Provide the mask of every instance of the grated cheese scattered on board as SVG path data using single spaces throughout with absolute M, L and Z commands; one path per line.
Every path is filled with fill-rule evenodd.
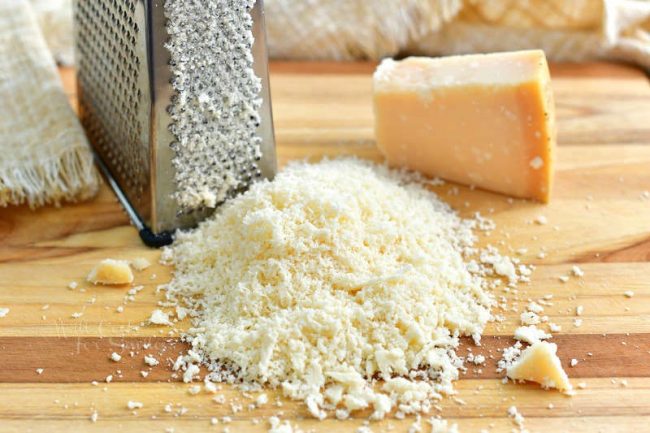
M 225 204 L 215 215 L 192 232 L 178 234 L 174 246 L 163 253 L 161 261 L 175 264 L 174 280 L 165 287 L 169 303 L 180 300 L 191 313 L 193 327 L 185 337 L 193 349 L 176 361 L 175 370 L 183 370 L 183 380 L 190 383 L 199 372 L 198 364 L 207 364 L 211 380 L 280 386 L 285 396 L 305 402 L 312 416 L 322 419 L 332 410 L 342 420 L 356 410 L 373 409 L 371 418 L 380 419 L 397 406 L 401 415 L 431 410 L 431 400 L 453 392 L 452 383 L 463 363 L 454 353 L 461 335 L 472 336 L 478 343 L 494 302 L 486 276 L 503 277 L 510 286 L 519 280 L 519 272 L 530 271 L 499 255 L 494 248 L 482 252 L 475 248 L 477 220 L 462 220 L 433 193 L 416 182 L 417 177 L 349 158 L 315 164 L 293 163 L 272 182 L 258 182 L 250 190 Z M 380 391 L 372 387 L 375 376 L 386 380 Z M 273 429 L 286 428 L 286 424 L 276 424 Z

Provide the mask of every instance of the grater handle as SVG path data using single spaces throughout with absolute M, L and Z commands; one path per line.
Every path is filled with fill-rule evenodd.
M 104 162 L 95 153 L 95 160 L 97 164 L 109 185 L 116 195 L 119 201 L 128 215 L 132 223 L 136 228 L 143 243 L 149 247 L 154 248 L 159 248 L 173 244 L 173 232 L 166 231 L 156 234 L 143 222 L 121 189 Z
M 173 243 L 173 237 L 172 233 L 168 231 L 162 232 L 158 234 L 154 234 L 152 230 L 146 226 L 138 231 L 141 239 L 146 246 L 153 248 L 161 248 L 169 245 Z

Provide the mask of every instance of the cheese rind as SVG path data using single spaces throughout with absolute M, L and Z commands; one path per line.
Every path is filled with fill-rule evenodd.
M 524 380 L 536 382 L 540 384 L 545 388 L 555 388 L 561 391 L 568 391 L 572 389 L 570 382 L 566 373 L 563 369 L 560 360 L 557 356 L 557 346 L 552 343 L 541 341 L 535 343 L 522 352 L 521 356 L 507 369 L 507 376 L 514 380 Z
M 541 50 L 507 53 L 470 55 L 441 58 L 410 58 L 400 61 L 386 60 L 379 66 L 374 78 L 375 125 L 377 144 L 390 165 L 409 168 L 426 174 L 514 196 L 548 202 L 552 185 L 556 135 L 554 105 L 547 62 Z

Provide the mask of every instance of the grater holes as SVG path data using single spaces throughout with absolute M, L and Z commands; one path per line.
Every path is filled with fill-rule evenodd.
M 142 194 L 148 184 L 149 151 L 148 144 L 142 144 L 142 133 L 147 126 L 142 124 L 142 114 L 145 110 L 139 85 L 141 61 L 136 54 L 139 28 L 135 20 L 136 0 L 94 0 L 78 2 L 76 12 L 78 50 L 80 54 L 78 73 L 82 91 L 83 122 L 90 138 L 98 152 L 109 165 L 114 175 L 133 201 L 144 198 Z

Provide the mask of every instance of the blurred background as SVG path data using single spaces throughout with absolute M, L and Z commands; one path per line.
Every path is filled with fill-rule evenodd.
M 267 28 L 271 58 L 278 59 L 357 60 L 414 54 L 433 55 L 543 48 L 551 61 L 574 62 L 598 59 L 610 59 L 631 62 L 650 69 L 650 2 L 645 0 L 367 0 L 265 0 Z M 63 64 L 73 64 L 72 0 L 31 0 L 46 38 L 58 61 Z

